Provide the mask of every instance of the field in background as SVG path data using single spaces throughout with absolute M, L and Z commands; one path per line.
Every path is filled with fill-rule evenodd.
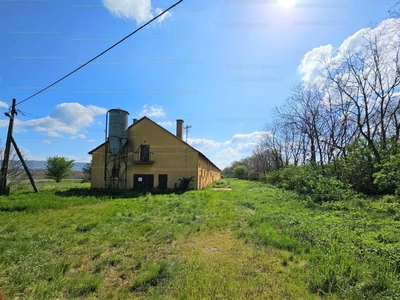
M 0 288 L 12 299 L 319 299 L 397 299 L 400 294 L 400 200 L 394 197 L 367 199 L 358 198 L 347 202 L 332 202 L 319 205 L 290 193 L 259 183 L 235 180 L 219 181 L 207 190 L 187 192 L 181 195 L 140 195 L 128 192 L 112 194 L 88 189 L 89 185 L 72 180 L 64 181 L 59 184 L 47 180 L 40 180 L 41 193 L 35 194 L 25 190 L 14 192 L 9 198 L 0 196 Z M 210 188 L 230 186 L 232 190 L 215 191 Z
M 46 177 L 46 170 L 44 169 L 33 169 L 32 171 L 31 169 L 32 175 L 35 179 L 45 179 Z M 83 178 L 83 172 L 81 171 L 73 170 L 71 174 L 68 178 L 69 179 L 79 179 Z

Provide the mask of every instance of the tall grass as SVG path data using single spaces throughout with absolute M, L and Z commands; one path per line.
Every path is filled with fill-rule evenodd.
M 233 191 L 193 191 L 178 195 L 139 194 L 131 191 L 110 193 L 102 190 L 90 190 L 87 185 L 73 182 L 70 187 L 47 186 L 38 194 L 22 191 L 0 199 L 0 288 L 12 299 L 272 299 L 395 299 L 399 297 L 400 251 L 400 199 L 394 196 L 319 203 L 298 197 L 294 194 L 260 183 L 229 179 L 229 185 Z

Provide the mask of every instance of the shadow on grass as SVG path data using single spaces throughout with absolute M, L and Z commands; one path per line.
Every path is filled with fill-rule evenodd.
M 104 199 L 130 198 L 137 198 L 141 196 L 144 196 L 148 194 L 156 195 L 173 194 L 173 193 L 177 194 L 177 192 L 173 190 L 169 189 L 158 189 L 156 188 L 148 190 L 140 191 L 132 189 L 128 190 L 112 189 L 102 189 L 80 188 L 69 188 L 71 189 L 60 191 L 56 191 L 55 194 L 62 197 L 92 197 Z

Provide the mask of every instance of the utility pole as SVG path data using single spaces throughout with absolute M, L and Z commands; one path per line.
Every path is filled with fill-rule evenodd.
M 188 134 L 188 129 L 193 127 L 190 125 L 191 126 L 188 125 L 183 128 L 186 130 L 186 142 L 187 144 Z
M 14 115 L 18 113 L 17 112 L 15 108 L 16 104 L 16 99 L 13 99 L 12 104 L 10 111 L 10 113 L 7 112 L 4 114 L 10 118 L 5 148 L 3 161 L 1 170 L 0 181 L 0 194 L 3 195 L 7 195 L 9 194 L 9 190 L 7 188 L 7 180 L 8 168 L 11 145 L 12 134 L 14 122 Z
M 11 109 L 10 107 L 10 112 L 6 112 L 5 115 L 10 118 L 7 136 L 6 145 L 4 152 L 4 156 L 1 170 L 0 179 L 0 195 L 9 195 L 9 190 L 7 187 L 7 176 L 8 172 L 9 160 L 11 148 L 11 143 L 12 143 L 23 166 L 33 187 L 35 192 L 39 192 L 32 177 L 20 151 L 12 135 L 14 123 L 14 116 L 17 115 L 16 104 L 16 99 L 13 99 Z

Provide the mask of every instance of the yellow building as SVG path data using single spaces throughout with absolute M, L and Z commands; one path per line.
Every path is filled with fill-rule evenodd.
M 132 125 L 127 126 L 127 119 L 128 113 L 119 109 L 109 110 L 110 115 L 107 121 L 109 128 L 106 142 L 89 152 L 92 156 L 91 188 L 112 188 L 145 190 L 157 187 L 161 189 L 171 188 L 180 183 L 180 179 L 194 177 L 189 188 L 196 189 L 202 189 L 214 181 L 219 180 L 221 170 L 200 152 L 195 149 L 182 140 L 183 128 L 183 120 L 177 120 L 177 126 L 176 135 L 171 133 L 145 116 L 139 120 L 134 120 Z M 120 123 L 121 114 L 125 122 Z M 115 120 L 117 125 L 115 128 Z

